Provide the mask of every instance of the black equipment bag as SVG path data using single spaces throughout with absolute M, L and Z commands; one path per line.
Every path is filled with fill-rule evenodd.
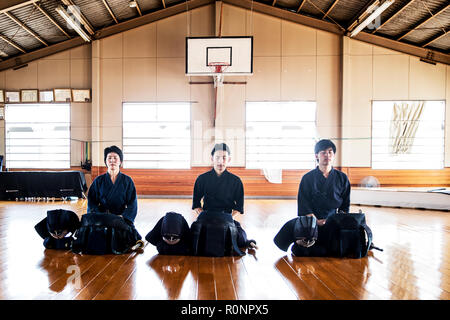
M 305 228 L 306 224 L 301 223 L 302 217 L 297 217 L 285 223 L 277 234 L 274 239 L 275 244 L 283 251 L 287 251 L 290 245 L 294 243 L 291 249 L 292 253 L 296 256 L 329 256 L 338 257 L 361 258 L 365 257 L 371 249 L 383 250 L 374 246 L 372 239 L 373 237 L 371 229 L 367 226 L 364 213 L 361 212 L 357 213 L 337 213 L 329 217 L 326 221 L 325 225 L 317 228 Z M 302 238 L 308 238 L 308 234 L 311 239 L 318 239 L 311 247 L 305 247 L 297 244 L 296 241 Z
M 235 255 L 242 256 L 246 254 L 240 250 L 237 243 L 238 239 L 238 229 L 235 224 L 231 214 L 224 212 L 203 211 L 198 217 L 197 220 L 192 223 L 191 230 L 193 245 L 193 254 L 199 256 L 204 256 L 219 257 Z
M 34 227 L 39 236 L 44 239 L 43 245 L 47 249 L 56 249 L 67 250 L 71 248 L 73 239 L 73 234 L 80 226 L 80 221 L 76 213 L 70 210 L 58 209 L 47 211 L 47 217 L 43 219 Z
M 189 226 L 186 220 L 181 214 L 173 212 L 168 212 L 160 219 L 152 230 L 145 237 L 147 241 L 157 247 L 158 253 L 165 255 L 189 255 L 192 247 L 191 234 Z M 170 240 L 167 243 L 164 239 Z
M 362 258 L 367 256 L 369 250 L 372 249 L 382 250 L 374 246 L 372 242 L 373 237 L 371 229 L 366 225 L 365 214 L 360 211 L 359 213 L 337 213 L 329 217 L 324 226 L 328 255 L 337 257 Z
M 65 237 L 61 239 L 56 239 L 52 237 L 49 237 L 45 238 L 43 244 L 46 249 L 66 250 L 70 250 L 72 246 L 73 240 L 73 236 L 68 236 L 70 237 Z
M 109 213 L 89 213 L 82 216 L 81 223 L 81 227 L 75 232 L 74 239 L 72 246 L 72 251 L 76 253 L 101 255 L 104 254 L 121 254 L 129 252 L 141 237 L 133 225 L 122 218 L 116 215 Z

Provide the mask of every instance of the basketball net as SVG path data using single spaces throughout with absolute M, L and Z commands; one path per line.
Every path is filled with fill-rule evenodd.
M 216 126 L 217 114 L 219 102 L 218 99 L 219 95 L 218 90 L 219 87 L 223 87 L 223 82 L 224 76 L 223 71 L 231 64 L 224 62 L 211 62 L 207 65 L 213 70 L 212 74 L 214 81 L 215 94 L 214 109 L 214 126 Z
M 220 74 L 217 74 L 213 76 L 214 82 L 214 86 L 215 88 L 221 86 L 223 86 L 223 78 L 224 78 L 222 73 L 218 73 Z
M 213 75 L 214 83 L 214 87 L 216 88 L 220 86 L 223 86 L 224 75 L 223 72 L 229 65 L 228 63 L 220 62 L 210 62 L 208 65 L 209 67 L 213 69 L 214 74 Z

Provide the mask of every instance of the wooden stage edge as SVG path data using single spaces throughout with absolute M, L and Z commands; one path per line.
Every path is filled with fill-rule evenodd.
M 369 168 L 360 168 L 345 167 L 337 169 L 347 173 L 352 185 L 352 194 L 351 198 L 352 204 L 361 205 L 437 210 L 449 211 L 448 195 L 431 192 L 426 192 L 433 189 L 450 187 L 450 168 L 439 170 L 373 170 Z M 121 169 L 124 174 L 130 175 L 136 186 L 138 197 L 144 199 L 164 198 L 187 199 L 192 197 L 193 188 L 196 178 L 201 174 L 211 169 L 211 167 L 194 167 L 190 169 Z M 229 171 L 237 175 L 242 179 L 244 186 L 245 199 L 296 199 L 301 177 L 310 170 L 283 170 L 282 175 L 282 184 L 268 183 L 261 170 L 247 169 L 240 167 L 230 167 Z M 106 172 L 106 167 L 93 167 L 91 171 L 82 170 L 81 167 L 71 167 L 70 170 L 76 170 L 84 172 L 88 188 L 95 177 Z M 369 188 L 362 190 L 359 186 L 360 180 L 368 176 L 375 176 L 381 184 L 380 188 Z
M 171 170 L 161 169 L 122 169 L 122 172 L 132 177 L 135 183 L 139 195 L 191 195 L 195 179 L 202 173 L 212 169 L 209 167 L 193 167 L 190 169 L 175 169 Z M 352 186 L 358 186 L 360 182 L 364 177 L 373 176 L 377 178 L 382 187 L 450 187 L 450 168 L 445 168 L 441 170 L 374 170 L 367 168 L 342 167 L 338 169 L 346 173 L 348 176 Z M 298 187 L 302 176 L 310 170 L 283 170 L 282 175 L 282 184 L 277 184 L 269 183 L 263 175 L 261 170 L 255 169 L 248 169 L 241 167 L 230 167 L 229 171 L 239 176 L 243 182 L 246 196 L 256 196 L 293 197 L 297 195 L 298 191 Z M 93 167 L 91 173 L 91 179 L 106 172 L 106 167 Z
M 122 172 L 130 176 L 134 182 L 139 195 L 165 196 L 170 195 L 191 196 L 196 177 L 212 168 L 210 167 L 193 167 L 189 169 L 122 169 Z M 358 187 L 363 177 L 372 176 L 377 178 L 381 187 L 450 187 L 450 167 L 439 170 L 374 170 L 370 168 L 354 167 L 335 167 L 346 173 L 353 187 Z M 229 171 L 237 175 L 242 179 L 246 196 L 265 196 L 275 198 L 296 197 L 302 176 L 310 170 L 282 170 L 282 184 L 268 183 L 261 170 L 255 169 L 247 169 L 243 167 L 229 167 Z M 91 171 L 83 170 L 79 167 L 74 166 L 67 170 L 79 170 L 85 173 L 88 188 L 95 177 L 106 172 L 106 167 L 93 166 Z M 14 169 L 13 172 L 21 169 Z

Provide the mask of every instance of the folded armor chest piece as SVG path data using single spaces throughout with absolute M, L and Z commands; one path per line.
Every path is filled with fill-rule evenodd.
M 81 222 L 81 226 L 74 238 L 75 238 L 72 248 L 73 251 L 77 253 L 96 254 L 120 254 L 128 252 L 132 246 L 136 244 L 136 241 L 140 239 L 139 235 L 133 231 L 132 227 L 126 223 L 124 219 L 116 215 L 108 213 L 90 213 L 82 216 Z
M 372 230 L 366 225 L 365 215 L 362 213 L 338 213 L 328 218 L 326 223 L 327 231 L 327 245 L 331 255 L 340 257 L 361 258 L 366 256 L 372 247 Z
M 81 223 L 81 227 L 96 226 L 110 228 L 114 228 L 124 230 L 128 230 L 129 226 L 124 219 L 114 214 L 108 213 L 89 213 L 82 216 Z
M 194 255 L 220 257 L 230 255 L 245 255 L 245 253 L 240 250 L 237 244 L 238 231 L 231 214 L 222 212 L 204 211 L 199 216 L 197 220 L 192 224 L 191 229 L 193 240 Z

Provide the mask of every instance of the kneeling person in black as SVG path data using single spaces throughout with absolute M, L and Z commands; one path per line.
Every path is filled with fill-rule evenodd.
M 221 214 L 228 222 L 233 222 L 237 230 L 236 238 L 238 247 L 252 247 L 256 248 L 256 242 L 253 240 L 248 240 L 245 232 L 242 228 L 239 222 L 232 219 L 238 215 L 244 213 L 244 189 L 241 179 L 237 176 L 227 171 L 227 167 L 231 159 L 230 154 L 230 148 L 224 143 L 215 145 L 211 153 L 213 165 L 213 169 L 200 175 L 196 180 L 193 193 L 193 203 L 192 208 L 198 216 L 197 221 L 201 221 L 214 218 L 218 218 Z M 203 199 L 203 207 L 200 201 Z
M 107 168 L 107 172 L 95 178 L 88 192 L 87 214 L 82 216 L 81 227 L 78 231 L 77 238 L 73 244 L 73 251 L 78 253 L 103 254 L 113 253 L 118 254 L 141 248 L 144 244 L 141 236 L 136 229 L 134 225 L 134 221 L 137 214 L 137 195 L 135 186 L 133 180 L 128 176 L 120 172 L 121 165 L 123 161 L 123 154 L 120 148 L 116 146 L 112 146 L 104 149 L 104 161 Z
M 325 250 L 322 245 L 327 231 L 326 224 L 326 219 L 338 211 L 349 212 L 350 202 L 350 193 L 351 189 L 349 180 L 346 174 L 333 168 L 333 164 L 335 159 L 336 147 L 334 143 L 330 140 L 322 139 L 315 146 L 315 155 L 318 166 L 313 170 L 304 175 L 300 183 L 298 194 L 298 216 L 314 216 L 317 220 L 317 224 L 319 227 L 317 243 L 309 249 L 295 243 L 291 250 L 297 256 L 321 256 L 326 254 Z

